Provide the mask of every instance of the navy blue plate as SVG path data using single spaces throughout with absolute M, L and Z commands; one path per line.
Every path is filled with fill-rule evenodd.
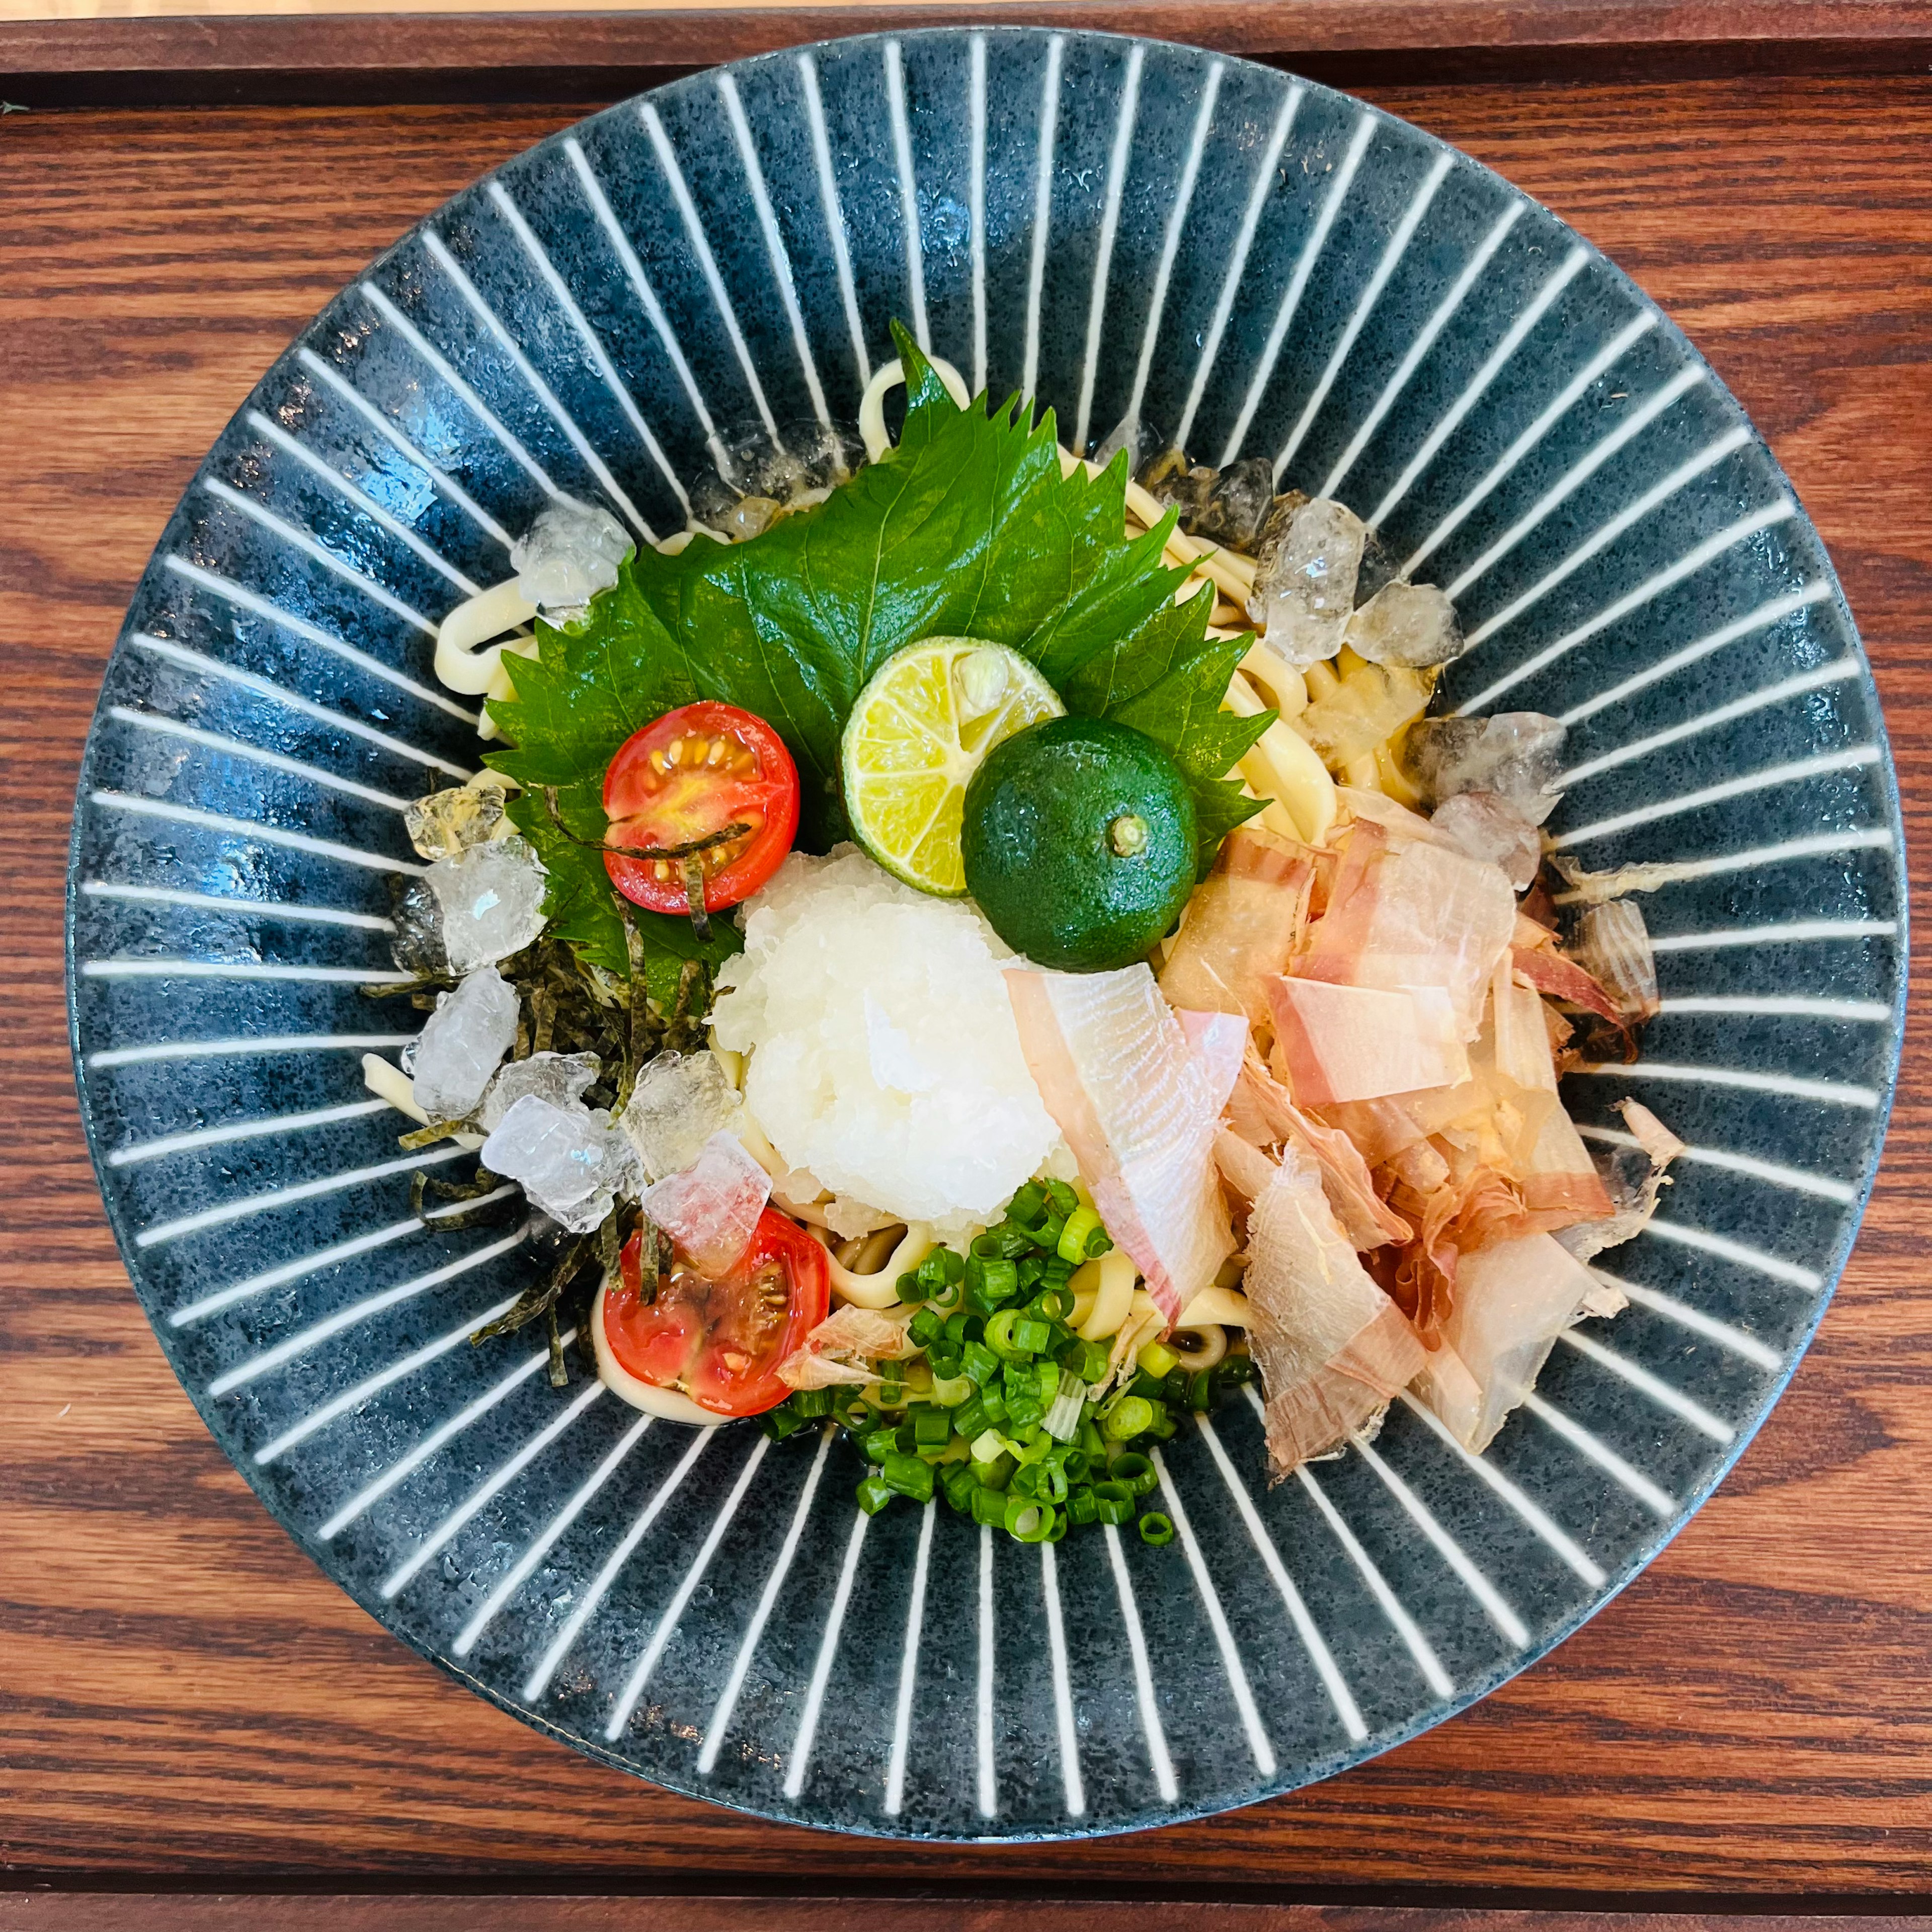
M 1729 1466 L 1790 1374 L 1844 1260 L 1876 1162 L 1898 1056 L 1905 951 L 1898 799 L 1874 688 L 1827 557 L 1775 463 L 1710 370 L 1641 292 L 1547 212 L 1440 142 L 1344 96 L 1235 59 L 1100 34 L 962 29 L 857 39 L 746 62 L 616 108 L 524 154 L 413 230 L 316 319 L 224 432 L 167 526 L 110 663 L 80 788 L 69 910 L 74 1041 L 86 1118 L 112 1226 L 160 1343 L 221 1446 L 325 1570 L 402 1638 L 526 1721 L 628 1770 L 770 1816 L 863 1832 L 976 1839 L 1113 1832 L 1219 1810 L 1330 1774 L 1460 1710 L 1568 1634 L 1648 1562 Z M 1264 453 L 1289 485 L 1342 496 L 1455 600 L 1474 647 L 1450 676 L 1460 705 L 1555 712 L 1571 724 L 1559 843 L 1592 868 L 1645 861 L 1665 1002 L 1640 1065 L 1573 1078 L 1568 1104 L 1600 1134 L 1634 1093 L 1692 1144 L 1656 1223 L 1606 1262 L 1633 1306 L 1566 1338 L 1530 1402 L 1478 1464 L 1401 1404 L 1375 1445 L 1267 1487 L 1257 1418 L 1244 1403 L 1172 1442 L 1161 1476 L 1180 1538 L 1161 1551 L 1106 1533 L 1029 1549 L 908 1504 L 867 1522 L 846 1449 L 646 1422 L 589 1381 L 554 1392 L 527 1339 L 466 1343 L 529 1274 L 516 1232 L 441 1232 L 410 1210 L 410 1158 L 361 1080 L 362 1052 L 394 1055 L 419 1016 L 364 994 L 388 975 L 389 884 L 414 868 L 400 806 L 478 763 L 472 717 L 432 680 L 434 631 L 453 603 L 508 574 L 506 544 L 556 493 L 605 502 L 641 537 L 678 528 L 718 446 L 853 418 L 896 315 L 980 388 L 1035 388 L 1088 448 L 1130 414 L 1208 460 Z

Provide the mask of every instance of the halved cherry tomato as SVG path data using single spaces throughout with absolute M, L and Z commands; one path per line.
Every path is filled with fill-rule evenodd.
M 776 1371 L 828 1312 L 830 1281 L 825 1250 L 782 1214 L 767 1207 L 745 1253 L 724 1279 L 710 1280 L 679 1258 L 648 1303 L 644 1299 L 640 1276 L 641 1232 L 622 1250 L 620 1280 L 608 1287 L 604 1300 L 605 1336 L 614 1358 L 628 1373 L 659 1387 L 680 1388 L 700 1406 L 720 1414 L 746 1417 L 774 1407 L 791 1393 Z
M 746 899 L 772 875 L 790 848 L 799 824 L 800 784 L 795 764 L 777 734 L 761 719 L 736 707 L 706 700 L 673 710 L 635 734 L 618 750 L 608 770 L 603 790 L 608 845 L 680 854 L 657 860 L 606 854 L 604 863 L 613 884 L 632 902 L 662 913 L 680 914 L 691 910 L 690 868 L 701 878 L 705 911 L 720 911 Z M 694 853 L 688 848 L 736 825 L 744 830 Z

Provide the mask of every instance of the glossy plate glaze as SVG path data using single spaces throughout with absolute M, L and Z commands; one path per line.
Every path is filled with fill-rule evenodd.
M 81 782 L 73 858 L 70 968 L 78 1077 L 108 1211 L 160 1341 L 222 1447 L 326 1572 L 401 1637 L 528 1722 L 645 1777 L 772 1816 L 859 1832 L 971 1838 L 1118 1831 L 1229 1807 L 1332 1772 L 1461 1708 L 1570 1632 L 1652 1556 L 1729 1466 L 1790 1373 L 1844 1259 L 1876 1161 L 1898 1053 L 1904 942 L 1897 798 L 1872 684 L 1823 548 L 1738 406 L 1653 304 L 1556 219 L 1465 157 L 1348 98 L 1236 60 L 1103 35 L 941 30 L 777 55 L 680 83 L 545 142 L 452 202 L 379 260 L 310 326 L 224 433 L 166 528 L 110 667 Z M 1240 1403 L 1168 1446 L 1160 1478 L 1180 1538 L 1161 1551 L 1106 1533 L 1028 1549 L 928 1509 L 858 1515 L 846 1448 L 646 1422 L 581 1376 L 556 1393 L 526 1340 L 466 1344 L 528 1275 L 518 1232 L 443 1232 L 410 1214 L 410 1174 L 459 1157 L 398 1150 L 399 1119 L 363 1089 L 361 1053 L 395 1054 L 419 1016 L 384 1002 L 390 881 L 416 869 L 400 808 L 478 763 L 472 717 L 430 679 L 434 628 L 453 603 L 508 574 L 507 544 L 558 493 L 605 502 L 643 538 L 676 529 L 721 444 L 854 417 L 894 315 L 994 395 L 1036 389 L 1084 447 L 1131 414 L 1209 460 L 1268 454 L 1285 484 L 1342 496 L 1456 602 L 1474 648 L 1450 674 L 1456 704 L 1554 712 L 1572 727 L 1557 843 L 1590 867 L 1646 861 L 1665 1004 L 1640 1064 L 1573 1078 L 1568 1103 L 1601 1141 L 1616 1098 L 1636 1094 L 1692 1143 L 1656 1223 L 1606 1263 L 1633 1305 L 1565 1338 L 1532 1399 L 1478 1463 L 1400 1403 L 1377 1442 L 1268 1488 L 1256 1414 Z

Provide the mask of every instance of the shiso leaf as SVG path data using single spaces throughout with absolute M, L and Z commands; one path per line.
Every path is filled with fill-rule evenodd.
M 806 515 L 783 519 L 748 542 L 725 545 L 700 534 L 675 557 L 640 548 L 574 631 L 538 626 L 539 656 L 512 663 L 517 696 L 488 707 L 510 745 L 487 761 L 526 788 L 555 784 L 565 822 L 581 837 L 602 837 L 602 781 L 610 760 L 629 735 L 670 708 L 704 697 L 740 706 L 771 723 L 798 762 L 802 788 L 800 844 L 822 851 L 849 834 L 838 788 L 840 735 L 861 688 L 892 652 L 927 636 L 963 634 L 1011 646 L 1036 662 L 1074 712 L 1115 718 L 1153 736 L 1179 763 L 1195 794 L 1204 874 L 1225 833 L 1260 808 L 1224 777 L 1274 717 L 1237 719 L 1219 707 L 1242 644 L 1206 638 L 1211 592 L 1173 602 L 1183 574 L 1162 561 L 1167 526 L 1130 540 L 1124 535 L 1125 454 L 1097 476 L 1062 476 L 1053 413 L 1035 422 L 1019 398 L 959 410 L 911 338 L 895 323 L 893 338 L 908 374 L 906 420 L 898 443 Z M 554 928 L 599 964 L 626 971 L 623 927 L 599 858 L 558 833 L 526 788 L 511 814 L 551 872 Z M 685 956 L 718 960 L 737 942 L 726 922 L 701 946 L 686 921 L 639 914 L 652 987 Z

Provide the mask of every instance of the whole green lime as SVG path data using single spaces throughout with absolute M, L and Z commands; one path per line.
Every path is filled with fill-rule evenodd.
M 962 852 L 966 886 L 1000 938 L 1039 965 L 1063 969 L 1100 971 L 1123 967 L 1143 956 L 1177 919 L 1196 882 L 1196 820 L 1184 776 L 1166 751 L 1144 734 L 1114 722 L 1070 716 L 1039 723 L 999 743 L 986 757 L 968 784 L 963 809 Z

